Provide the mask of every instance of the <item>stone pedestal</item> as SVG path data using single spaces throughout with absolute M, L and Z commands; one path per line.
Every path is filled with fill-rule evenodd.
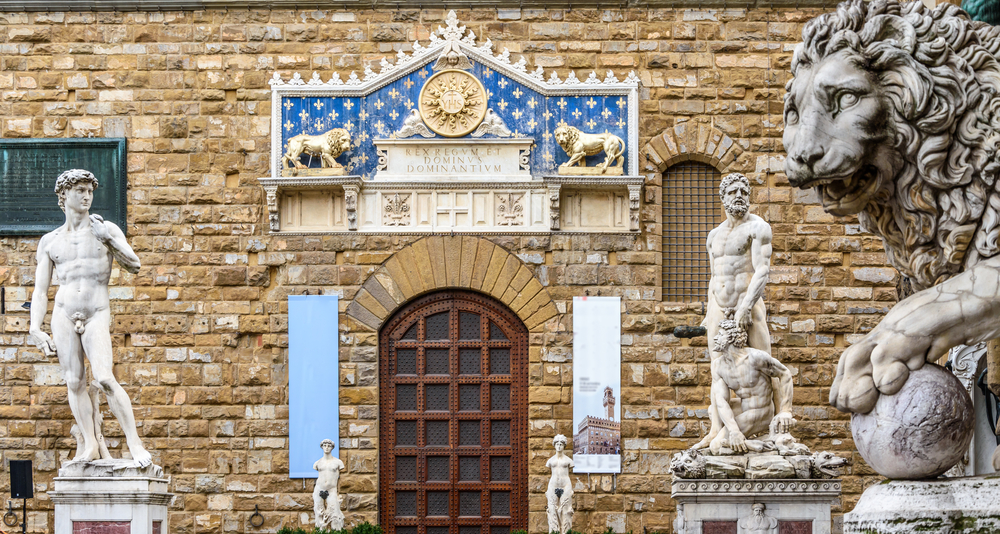
M 1000 477 L 992 476 L 949 478 L 920 481 L 892 481 L 872 486 L 865 490 L 853 511 L 844 515 L 844 534 L 909 534 L 915 532 L 927 532 L 957 534 L 975 534 L 989 532 L 1000 532 Z
M 174 495 L 167 492 L 168 479 L 164 478 L 162 468 L 154 465 L 143 468 L 133 467 L 131 460 L 101 460 L 93 462 L 70 462 L 65 464 L 54 481 L 54 491 L 48 493 L 55 506 L 55 534 L 169 534 L 167 507 Z
M 675 534 L 748 534 L 757 532 L 807 534 L 831 534 L 831 505 L 838 502 L 841 494 L 841 480 L 831 479 L 721 480 L 711 479 L 675 479 L 671 486 L 671 495 L 677 504 L 677 517 L 674 524 Z M 754 504 L 764 504 L 763 517 L 755 517 L 753 511 Z

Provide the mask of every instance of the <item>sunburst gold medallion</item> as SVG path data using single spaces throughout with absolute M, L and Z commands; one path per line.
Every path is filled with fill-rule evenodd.
M 419 97 L 419 111 L 422 119 L 431 130 L 440 135 L 447 137 L 459 137 L 467 135 L 477 128 L 485 116 L 487 108 L 487 96 L 484 86 L 476 77 L 465 71 L 452 69 L 439 72 L 428 79 L 421 90 Z

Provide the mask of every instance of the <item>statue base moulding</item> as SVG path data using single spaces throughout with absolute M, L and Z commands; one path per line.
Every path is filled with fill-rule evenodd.
M 283 169 L 281 175 L 285 177 L 304 177 L 327 176 L 344 176 L 347 174 L 345 168 L 341 167 L 327 167 L 325 168 L 299 168 Z
M 161 467 L 155 465 L 139 468 L 130 460 L 116 459 L 87 462 L 67 462 L 54 480 L 53 491 L 48 494 L 54 504 L 55 520 L 55 534 L 70 534 L 83 531 L 92 534 L 169 534 L 167 507 L 174 496 L 166 490 L 169 480 L 165 478 Z
M 559 176 L 620 176 L 624 175 L 622 167 L 617 167 L 609 166 L 607 169 L 603 170 L 598 166 L 588 167 L 574 166 L 566 167 L 560 166 L 557 171 Z
M 988 532 L 1000 532 L 1000 477 L 993 475 L 970 477 L 946 478 L 916 481 L 891 481 L 872 486 L 865 490 L 854 509 L 844 516 L 844 534 L 909 534 L 915 532 L 946 532 L 952 534 L 970 534 Z
M 680 479 L 675 478 L 671 485 L 671 497 L 677 502 L 677 514 L 674 524 L 675 534 L 710 534 L 721 533 L 744 534 L 773 534 L 784 533 L 807 534 L 830 534 L 832 529 L 831 506 L 840 501 L 841 481 L 836 479 L 780 479 L 758 480 Z

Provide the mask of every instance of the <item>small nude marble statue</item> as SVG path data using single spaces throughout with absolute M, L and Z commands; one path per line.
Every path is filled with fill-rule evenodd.
M 89 211 L 98 180 L 90 171 L 74 169 L 63 172 L 56 180 L 55 191 L 66 217 L 64 225 L 42 237 L 37 248 L 35 282 L 31 303 L 29 333 L 47 356 L 57 355 L 68 387 L 68 401 L 83 443 L 73 461 L 93 461 L 105 458 L 107 448 L 101 446 L 100 429 L 95 427 L 97 404 L 88 392 L 84 359 L 88 360 L 95 383 L 107 396 L 109 406 L 125 435 L 128 448 L 135 466 L 146 467 L 153 461 L 138 435 L 130 399 L 113 375 L 113 353 L 110 332 L 111 317 L 108 285 L 114 260 L 127 271 L 134 274 L 140 270 L 140 261 L 118 226 Z M 52 337 L 41 330 L 47 310 L 48 292 L 54 272 L 60 283 L 56 293 L 51 323 Z
M 567 443 L 567 437 L 559 433 L 553 439 L 553 444 L 557 452 L 547 461 L 546 466 L 550 468 L 552 474 L 545 494 L 547 499 L 547 515 L 549 532 L 557 532 L 565 534 L 571 529 L 573 510 L 572 498 L 573 494 L 572 484 L 569 475 L 569 471 L 574 465 L 573 460 L 565 454 L 564 450 Z
M 343 529 L 345 517 L 340 507 L 340 499 L 338 489 L 340 473 L 346 467 L 340 459 L 332 455 L 335 445 L 331 439 L 324 439 L 320 445 L 324 453 L 323 457 L 315 462 L 313 468 L 319 472 L 313 493 L 315 521 L 316 528 L 322 528 L 332 530 L 339 530 Z
M 749 347 L 771 354 L 770 337 L 766 322 L 766 311 L 763 296 L 769 273 L 772 250 L 770 225 L 757 215 L 749 213 L 750 184 L 747 178 L 739 173 L 731 173 L 723 178 L 720 185 L 720 195 L 727 219 L 708 234 L 707 241 L 711 275 L 707 298 L 706 316 L 701 325 L 707 328 L 708 346 L 713 360 L 717 355 L 713 345 L 720 323 L 726 319 L 734 319 L 747 333 Z M 710 431 L 695 448 L 702 448 L 710 444 L 722 429 L 718 414 L 713 405 L 709 412 L 711 423 Z
M 721 322 L 718 332 L 714 340 L 714 353 L 711 363 L 711 404 L 718 412 L 723 428 L 709 445 L 713 453 L 718 454 L 724 447 L 740 454 L 749 450 L 765 450 L 765 442 L 746 439 L 766 435 L 767 441 L 773 443 L 778 435 L 786 436 L 790 427 L 794 422 L 791 413 L 793 385 L 791 372 L 779 361 L 763 351 L 746 346 L 747 334 L 734 319 Z

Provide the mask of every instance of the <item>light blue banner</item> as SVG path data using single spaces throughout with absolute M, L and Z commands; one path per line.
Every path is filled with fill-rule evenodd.
M 316 478 L 319 473 L 311 467 L 323 454 L 319 444 L 325 439 L 331 439 L 335 444 L 334 456 L 339 457 L 339 340 L 338 315 L 339 297 L 335 295 L 289 295 L 288 301 L 289 359 L 288 367 L 289 417 L 289 462 L 290 478 Z

